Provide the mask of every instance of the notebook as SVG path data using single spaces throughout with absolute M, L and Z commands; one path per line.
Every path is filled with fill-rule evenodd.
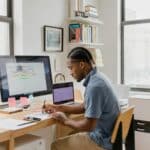
M 0 109 L 0 113 L 6 113 L 7 114 L 19 112 L 24 110 L 23 109 L 18 107 L 8 107 L 6 108 Z
M 64 82 L 66 83 L 61 83 L 53 84 L 53 93 L 52 91 L 53 97 L 53 104 L 75 104 L 74 99 L 74 91 L 73 82 Z

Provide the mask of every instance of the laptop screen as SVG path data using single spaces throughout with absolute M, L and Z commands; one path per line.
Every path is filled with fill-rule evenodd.
M 71 82 L 67 82 L 65 83 L 61 83 L 53 84 L 53 103 L 56 104 L 60 104 L 68 102 L 70 102 L 74 101 L 74 92 L 73 83 Z

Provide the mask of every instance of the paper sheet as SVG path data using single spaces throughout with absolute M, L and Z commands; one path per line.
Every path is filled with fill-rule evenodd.
M 17 126 L 20 124 L 28 122 L 29 121 L 24 120 L 20 120 L 8 118 L 0 118 L 0 128 L 11 130 L 14 130 L 26 127 L 27 126 L 31 126 L 29 125 L 34 124 L 36 123 L 31 123 L 20 126 Z
M 9 118 L 1 117 L 0 120 L 0 128 L 11 130 L 15 130 L 29 126 L 32 124 L 35 124 L 36 122 L 36 121 L 31 123 L 31 122 L 27 124 L 21 125 L 20 124 L 26 123 L 30 121 L 22 120 L 13 119 Z M 34 113 L 24 116 L 25 117 L 29 116 L 32 117 L 40 118 L 42 120 L 47 119 L 51 117 L 51 115 L 44 113 L 44 114 L 41 112 L 38 112 Z M 19 125 L 21 126 L 18 126 Z
M 37 113 L 33 113 L 25 116 L 26 117 L 31 117 L 32 118 L 33 117 L 38 118 L 42 120 L 50 118 L 52 116 L 50 114 L 39 112 L 35 112 Z

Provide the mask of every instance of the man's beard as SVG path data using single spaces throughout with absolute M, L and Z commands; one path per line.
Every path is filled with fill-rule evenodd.
M 79 82 L 83 80 L 83 78 L 79 78 L 81 79 L 76 79 L 77 82 Z

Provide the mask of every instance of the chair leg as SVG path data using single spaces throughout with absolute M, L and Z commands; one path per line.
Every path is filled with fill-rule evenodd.
M 135 150 L 135 141 L 134 128 L 134 116 L 133 114 L 131 124 L 129 130 L 129 132 L 127 136 L 125 146 L 126 146 L 126 150 Z
M 113 145 L 113 150 L 122 150 L 122 123 L 121 124 L 120 122 L 118 131 L 115 142 Z

